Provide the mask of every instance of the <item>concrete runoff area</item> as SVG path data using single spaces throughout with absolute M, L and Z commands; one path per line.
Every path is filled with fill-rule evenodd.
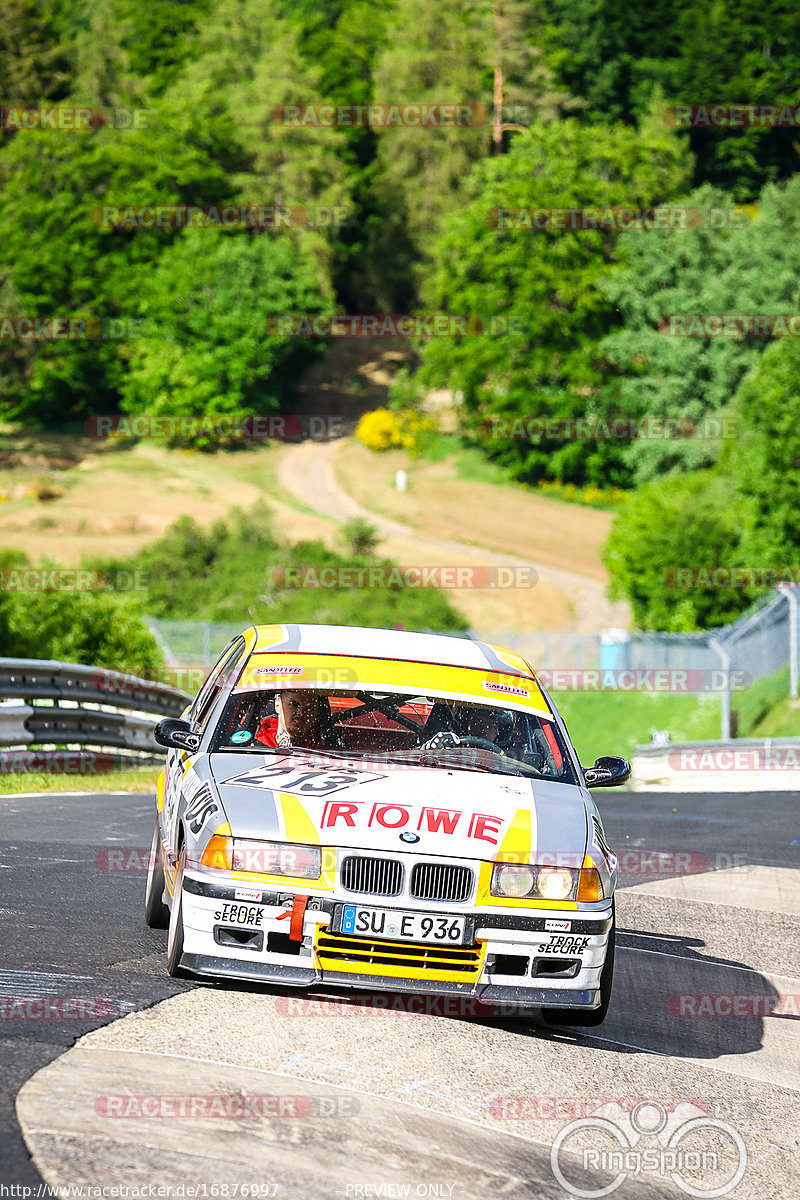
M 119 996 L 137 1010 L 72 1040 L 85 1026 L 7 1020 L 2 1035 L 20 1065 L 9 1092 L 32 1163 L 28 1169 L 51 1186 L 83 1188 L 73 1199 L 132 1198 L 132 1188 L 165 1187 L 185 1200 L 187 1185 L 203 1185 L 195 1200 L 212 1200 L 211 1188 L 270 1184 L 279 1200 L 495 1196 L 512 1200 L 566 1195 L 553 1170 L 551 1153 L 565 1131 L 588 1115 L 615 1105 L 630 1122 L 640 1103 L 670 1119 L 688 1106 L 704 1136 L 699 1148 L 720 1151 L 717 1121 L 739 1138 L 748 1161 L 733 1199 L 794 1196 L 800 1187 L 798 1140 L 800 962 L 794 880 L 799 880 L 795 805 L 786 794 L 747 797 L 620 794 L 599 794 L 608 842 L 620 852 L 626 871 L 617 894 L 617 953 L 615 983 L 608 1018 L 596 1031 L 555 1028 L 500 1012 L 488 1015 L 368 993 L 304 993 L 225 981 L 170 981 L 164 971 L 165 934 L 142 926 L 143 876 L 97 870 L 99 815 L 107 845 L 146 846 L 152 826 L 152 799 L 131 797 L 5 798 L 2 813 L 5 901 L 20 918 L 7 925 L 8 971 L 32 975 L 47 996 L 45 967 L 62 993 L 68 984 L 77 995 Z M 684 1196 L 667 1172 L 631 1167 L 616 1196 Z M 582 1179 L 579 1160 L 568 1150 L 560 1161 L 573 1185 L 591 1190 L 614 1179 L 602 1170 Z M 645 873 L 687 861 L 697 873 L 669 879 Z M 200 1104 L 194 1116 L 175 1107 L 179 1097 Z M 649 1133 L 639 1135 L 638 1148 L 659 1145 Z M 6 991 L 24 994 L 15 974 Z M 10 1181 L 20 1179 L 22 1164 L 7 1173 Z M 214 1101 L 238 1105 L 220 1114 Z M 35 1061 L 43 1037 L 50 1048 Z
M 723 905 L 761 912 L 800 916 L 800 877 L 795 869 L 749 864 L 721 870 L 664 878 L 634 885 L 634 889 L 641 894 Z

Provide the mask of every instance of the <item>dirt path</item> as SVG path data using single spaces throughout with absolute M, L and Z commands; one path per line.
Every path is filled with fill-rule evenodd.
M 540 632 L 593 633 L 609 626 L 628 625 L 627 606 L 606 600 L 605 581 L 511 553 L 501 553 L 448 536 L 447 522 L 441 521 L 442 538 L 421 533 L 411 525 L 364 507 L 345 490 L 337 477 L 336 462 L 347 441 L 339 439 L 326 442 L 308 441 L 282 449 L 277 468 L 280 485 L 300 503 L 339 523 L 358 516 L 368 519 L 382 535 L 381 551 L 403 564 L 434 564 L 506 565 L 533 568 L 539 577 L 535 588 L 512 588 L 492 593 L 452 589 L 451 599 L 481 635 L 489 637 L 505 630 L 522 635 Z M 592 561 L 588 571 L 598 574 L 598 564 Z M 536 497 L 536 504 L 560 504 Z

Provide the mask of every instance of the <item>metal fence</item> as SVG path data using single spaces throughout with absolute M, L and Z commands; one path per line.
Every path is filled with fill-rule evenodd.
M 152 734 L 157 718 L 179 715 L 192 698 L 185 692 L 160 683 L 90 666 L 55 661 L 0 658 L 0 748 L 0 771 L 8 773 L 41 769 L 83 773 L 89 761 L 95 771 L 159 763 L 164 757 Z M 118 754 L 108 752 L 108 748 L 124 751 Z
M 721 698 L 721 735 L 725 740 L 731 736 L 731 694 L 790 665 L 790 696 L 798 697 L 798 610 L 800 606 L 800 586 L 784 585 L 772 591 L 735 622 L 713 630 L 695 633 L 677 633 L 612 630 L 584 634 L 496 631 L 459 635 L 504 645 L 519 652 L 540 672 L 584 673 L 571 685 L 578 689 L 614 690 L 628 688 L 627 680 L 652 671 L 680 673 L 679 687 L 673 682 L 673 690 L 719 694 Z M 169 666 L 210 668 L 227 642 L 244 627 L 241 623 L 215 623 L 148 618 L 148 624 L 161 646 Z M 561 686 L 570 687 L 569 674 Z

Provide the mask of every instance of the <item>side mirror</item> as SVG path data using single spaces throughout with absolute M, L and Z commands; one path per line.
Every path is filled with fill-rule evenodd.
M 622 784 L 629 780 L 631 773 L 630 763 L 625 758 L 614 756 L 604 756 L 597 759 L 593 767 L 583 769 L 586 788 L 610 787 Z
M 154 731 L 154 737 L 157 743 L 162 746 L 181 749 L 193 752 L 198 750 L 201 738 L 199 734 L 194 731 L 188 722 L 180 718 L 165 718 L 156 725 Z

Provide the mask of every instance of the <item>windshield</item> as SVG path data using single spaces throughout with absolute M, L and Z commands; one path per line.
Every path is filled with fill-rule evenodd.
M 539 777 L 572 784 L 577 783 L 564 741 L 554 721 L 532 712 L 423 695 L 300 689 L 250 690 L 233 693 L 220 717 L 210 746 L 211 751 L 254 753 L 297 751 L 338 760 L 360 758 L 404 766 L 457 769 Z

